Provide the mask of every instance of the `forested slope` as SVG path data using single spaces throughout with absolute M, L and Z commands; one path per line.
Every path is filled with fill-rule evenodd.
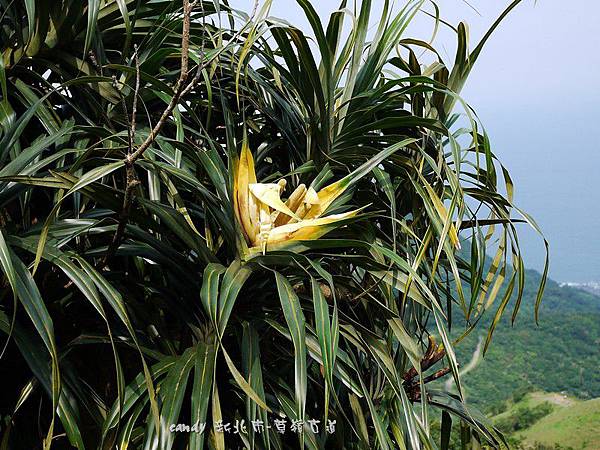
M 600 362 L 600 298 L 585 291 L 569 287 L 561 287 L 555 282 L 549 279 L 540 311 L 539 325 L 536 325 L 533 313 L 536 289 L 540 275 L 531 269 L 527 274 L 524 299 L 521 312 L 511 327 L 509 313 L 504 317 L 494 333 L 493 341 L 484 357 L 479 362 L 465 377 L 465 383 L 470 400 L 486 411 L 496 409 L 515 392 L 532 389 L 554 392 L 564 391 L 582 399 L 600 397 L 600 374 L 597 369 Z M 459 346 L 459 358 L 464 367 L 470 362 L 481 334 L 472 333 Z M 456 328 L 455 333 L 462 331 Z

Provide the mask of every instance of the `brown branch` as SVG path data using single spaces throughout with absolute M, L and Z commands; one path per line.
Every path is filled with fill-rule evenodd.
M 132 110 L 131 123 L 129 133 L 129 146 L 126 158 L 124 162 L 126 167 L 126 187 L 122 206 L 117 227 L 106 253 L 98 269 L 104 268 L 117 251 L 122 240 L 129 217 L 134 197 L 134 191 L 139 182 L 136 175 L 134 166 L 136 161 L 153 143 L 165 124 L 183 94 L 189 92 L 201 77 L 196 77 L 185 87 L 188 75 L 189 47 L 191 15 L 195 2 L 190 3 L 189 0 L 183 0 L 183 21 L 181 51 L 181 62 L 180 75 L 174 87 L 174 94 L 158 121 L 142 144 L 134 152 L 133 148 L 135 140 L 136 126 L 137 102 L 140 86 L 140 70 L 137 47 L 135 47 L 134 59 L 136 68 L 136 79 Z
M 130 146 L 127 153 L 131 153 L 132 149 L 133 149 L 134 139 L 136 132 L 136 126 L 137 104 L 140 86 L 140 81 L 141 75 L 138 54 L 138 49 L 137 44 L 134 44 L 134 54 L 133 56 L 136 69 L 136 80 L 133 100 L 132 105 L 132 110 L 130 132 Z
M 117 227 L 110 244 L 99 268 L 100 270 L 104 268 L 117 251 L 123 237 L 126 225 L 128 221 L 133 200 L 135 187 L 140 183 L 136 176 L 133 164 L 128 164 L 126 170 L 126 186 L 122 209 L 119 216 L 119 221 Z
M 166 108 L 146 139 L 133 153 L 127 157 L 127 164 L 133 164 L 150 147 L 162 129 L 173 110 L 178 103 L 182 94 L 189 92 L 199 77 L 195 77 L 189 85 L 184 87 L 188 76 L 189 48 L 191 13 L 196 2 L 190 3 L 189 0 L 184 0 L 183 13 L 183 20 L 180 76 L 175 85 L 174 94 Z
M 200 80 L 203 68 L 206 67 L 207 61 L 203 61 L 197 68 L 196 73 L 192 80 L 186 85 L 188 76 L 191 12 L 198 1 L 183 0 L 183 24 L 182 29 L 181 52 L 180 75 L 174 87 L 174 93 L 160 118 L 141 145 L 134 151 L 132 151 L 135 131 L 135 120 L 140 73 L 137 57 L 137 49 L 134 57 L 136 64 L 136 91 L 134 97 L 133 110 L 130 131 L 130 145 L 124 162 L 127 172 L 127 181 L 122 209 L 119 218 L 119 223 L 107 252 L 99 268 L 104 268 L 110 259 L 116 252 L 122 240 L 134 198 L 134 190 L 139 183 L 135 173 L 134 164 L 154 142 L 165 124 L 182 97 L 191 91 Z M 234 43 L 243 34 L 244 26 L 230 40 Z M 250 23 L 257 9 L 258 0 L 256 0 L 252 14 L 246 23 Z
M 130 159 L 134 146 L 136 130 L 137 101 L 139 93 L 141 75 L 139 62 L 137 44 L 133 57 L 135 63 L 136 75 L 134 94 L 132 105 L 131 122 L 128 131 L 128 144 L 127 158 L 125 163 L 126 167 L 126 188 L 122 208 L 119 217 L 118 224 L 110 244 L 104 257 L 98 268 L 100 271 L 105 267 L 116 252 L 121 242 L 129 216 L 135 188 L 139 183 L 135 171 L 134 166 Z M 126 116 L 127 110 L 126 104 L 123 100 L 123 105 Z

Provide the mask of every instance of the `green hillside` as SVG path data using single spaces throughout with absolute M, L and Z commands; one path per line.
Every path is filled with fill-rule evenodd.
M 540 325 L 535 325 L 533 312 L 536 285 L 539 279 L 539 273 L 528 270 L 525 297 L 514 327 L 510 323 L 510 314 L 505 315 L 495 332 L 492 344 L 483 358 L 473 358 L 482 336 L 474 334 L 467 337 L 458 347 L 458 354 L 462 367 L 470 369 L 465 375 L 464 382 L 469 400 L 487 412 L 502 411 L 504 402 L 516 392 L 533 389 L 549 392 L 563 392 L 581 399 L 600 397 L 600 313 L 600 297 L 578 289 L 559 286 L 556 282 L 549 280 L 540 311 Z M 462 330 L 457 329 L 453 332 L 457 334 Z
M 519 436 L 526 444 L 540 443 L 550 445 L 557 444 L 571 447 L 575 449 L 600 449 L 600 398 L 579 402 L 567 407 L 559 407 L 552 413 L 537 422 Z
M 539 324 L 535 325 L 534 314 L 535 293 L 541 275 L 534 271 L 528 271 L 523 302 L 514 327 L 510 322 L 510 313 L 505 315 L 495 331 L 491 345 L 484 356 L 482 350 L 486 330 L 492 318 L 484 318 L 482 326 L 458 345 L 458 357 L 468 400 L 493 419 L 494 423 L 508 438 L 512 448 L 528 450 L 561 450 L 600 449 L 600 315 L 600 297 L 579 289 L 561 286 L 552 280 L 548 281 L 540 311 Z M 458 427 L 453 432 L 450 449 L 461 449 Z M 457 317 L 452 333 L 456 338 L 464 331 L 464 325 Z M 445 388 L 452 388 L 451 379 Z
M 558 445 L 562 448 L 571 448 L 575 450 L 595 450 L 600 448 L 600 398 L 584 401 L 563 394 L 555 393 L 534 392 L 526 395 L 516 402 L 510 402 L 506 411 L 494 417 L 494 423 L 507 434 L 515 447 L 525 449 L 554 448 Z

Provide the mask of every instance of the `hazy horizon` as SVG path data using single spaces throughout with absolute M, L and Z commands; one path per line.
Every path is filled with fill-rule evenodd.
M 595 183 L 600 160 L 598 132 L 592 124 L 594 116 L 600 114 L 600 52 L 600 37 L 596 30 L 600 17 L 600 3 L 589 0 L 558 1 L 528 0 L 519 5 L 500 26 L 488 42 L 461 95 L 476 110 L 491 138 L 494 151 L 510 172 L 516 187 L 515 203 L 536 219 L 550 243 L 550 276 L 559 281 L 600 281 L 600 242 L 592 237 L 600 227 L 600 211 L 595 206 L 600 203 L 600 190 Z M 462 19 L 469 24 L 473 47 L 509 2 L 501 1 L 490 4 L 481 0 L 448 0 L 440 3 L 442 17 L 455 25 Z M 519 229 L 526 265 L 539 270 L 543 264 L 544 247 L 540 238 L 524 224 Z M 301 10 L 294 0 L 273 0 L 271 15 L 285 19 L 311 33 Z M 452 33 L 442 30 L 436 40 L 446 61 L 453 61 L 454 43 Z M 423 15 L 408 29 L 408 34 L 426 39 L 431 35 L 432 20 Z M 338 1 L 322 0 L 313 4 L 324 23 L 339 5 Z M 253 0 L 234 0 L 232 6 L 248 11 L 252 8 Z M 382 0 L 373 0 L 376 11 Z

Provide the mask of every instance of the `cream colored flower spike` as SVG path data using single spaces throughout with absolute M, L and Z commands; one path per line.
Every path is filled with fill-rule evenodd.
M 335 198 L 345 190 L 346 184 L 334 183 L 318 193 L 312 188 L 307 188 L 302 184 L 297 187 L 285 203 L 280 198 L 286 183 L 284 179 L 276 183 L 257 183 L 252 155 L 247 145 L 244 144 L 234 173 L 234 193 L 235 213 L 249 248 L 249 256 L 259 253 L 266 253 L 269 245 L 276 245 L 278 250 L 285 249 L 285 244 L 300 240 L 315 240 L 332 230 L 335 223 L 355 216 L 358 210 L 340 214 L 321 217 L 321 215 Z M 327 193 L 321 198 L 321 192 Z

